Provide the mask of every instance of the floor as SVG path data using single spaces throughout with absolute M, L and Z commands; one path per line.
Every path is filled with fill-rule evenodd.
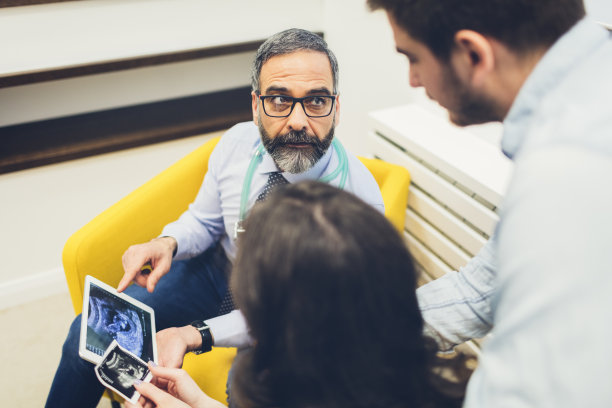
M 3 347 L 0 351 L 0 359 L 3 363 L 5 368 L 0 371 L 0 407 L 22 408 L 43 407 L 49 390 L 54 373 L 60 357 L 62 344 L 74 314 L 68 293 L 49 297 L 33 302 L 0 311 L 0 343 Z M 102 400 L 98 407 L 110 408 L 110 401 Z

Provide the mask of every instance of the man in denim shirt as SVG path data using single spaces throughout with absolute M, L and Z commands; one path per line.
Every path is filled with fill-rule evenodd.
M 410 85 L 425 88 L 429 96 L 448 109 L 451 121 L 461 126 L 492 121 L 504 121 L 503 152 L 515 162 L 514 174 L 502 207 L 499 224 L 493 238 L 465 268 L 447 275 L 419 289 L 419 300 L 431 333 L 437 337 L 442 348 L 449 348 L 470 338 L 493 334 L 484 344 L 479 364 L 467 388 L 466 407 L 612 407 L 612 353 L 608 344 L 612 336 L 612 198 L 611 186 L 612 162 L 612 41 L 610 31 L 585 17 L 583 0 L 368 0 L 370 8 L 386 10 L 398 50 L 410 60 Z

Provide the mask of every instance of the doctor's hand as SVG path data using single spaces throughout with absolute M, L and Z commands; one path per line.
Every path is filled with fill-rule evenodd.
M 182 367 L 185 354 L 193 350 L 201 348 L 202 342 L 202 337 L 196 328 L 190 325 L 180 327 L 172 327 L 160 331 L 156 333 L 157 350 L 160 363 L 163 367 L 178 368 Z
M 171 237 L 160 237 L 154 239 L 147 243 L 139 244 L 130 246 L 123 255 L 122 260 L 124 271 L 124 275 L 117 288 L 120 293 L 127 288 L 129 284 L 133 281 L 140 286 L 146 288 L 148 292 L 152 293 L 157 283 L 169 270 L 172 262 L 173 254 L 177 247 L 177 243 L 175 239 Z M 141 270 L 146 264 L 150 264 L 150 269 Z
M 142 383 L 134 386 L 145 399 L 154 403 L 156 407 L 165 408 L 224 408 L 225 406 L 219 402 L 211 398 L 202 391 L 195 382 L 184 370 L 180 369 L 153 366 L 149 363 L 149 368 L 154 378 L 166 380 L 168 385 L 167 392 L 149 383 Z M 144 406 L 139 403 L 137 405 L 126 403 L 127 408 L 138 408 Z

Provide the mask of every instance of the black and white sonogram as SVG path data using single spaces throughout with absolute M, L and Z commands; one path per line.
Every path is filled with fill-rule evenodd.
M 119 297 L 107 292 L 92 284 L 90 288 L 87 327 L 87 349 L 102 356 L 113 340 L 117 341 L 120 345 L 143 360 L 154 360 L 150 338 L 152 336 L 148 313 L 127 302 Z
M 145 381 L 149 381 L 152 377 L 145 362 L 121 347 L 114 340 L 109 347 L 103 359 L 95 368 L 96 375 L 102 384 L 118 393 L 126 399 L 135 402 L 139 399 L 139 395 L 134 386 L 135 380 Z

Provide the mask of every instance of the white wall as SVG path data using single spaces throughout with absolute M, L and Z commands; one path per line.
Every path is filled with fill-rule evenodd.
M 593 18 L 598 21 L 606 24 L 612 26 L 612 1 L 608 0 L 585 0 L 585 6 L 589 15 Z
M 408 84 L 408 65 L 406 59 L 395 51 L 391 29 L 383 12 L 370 13 L 364 1 L 353 1 L 349 0 L 337 1 L 325 1 L 324 21 L 326 40 L 338 58 L 340 69 L 340 80 L 339 85 L 341 108 L 340 124 L 337 128 L 337 134 L 350 150 L 359 155 L 366 155 L 363 145 L 360 141 L 366 131 L 366 116 L 368 111 L 412 101 L 414 92 Z
M 0 175 L 0 224 L 2 231 L 0 235 L 0 310 L 6 307 L 67 290 L 61 264 L 61 253 L 65 242 L 72 234 L 102 211 L 207 140 L 209 136 L 197 136 L 189 138 L 76 160 Z
M 276 32 L 293 26 L 297 26 L 316 31 L 322 31 L 323 0 L 311 0 L 307 3 L 278 0 L 260 0 L 256 3 L 233 0 L 214 2 L 199 0 L 124 0 L 120 1 L 90 0 L 0 9 L 0 77 L 99 63 L 120 61 L 131 56 L 145 57 L 155 55 L 236 44 L 264 39 Z M 243 53 L 40 83 L 0 89 L 0 127 L 32 121 L 173 98 L 244 86 L 250 84 L 249 71 L 254 52 Z
M 195 95 L 246 86 L 250 85 L 248 67 L 255 53 L 255 51 L 209 58 L 141 68 L 24 85 L 0 89 L 0 101 L 5 102 L 0 110 L 0 126 L 6 126 L 139 104 Z

